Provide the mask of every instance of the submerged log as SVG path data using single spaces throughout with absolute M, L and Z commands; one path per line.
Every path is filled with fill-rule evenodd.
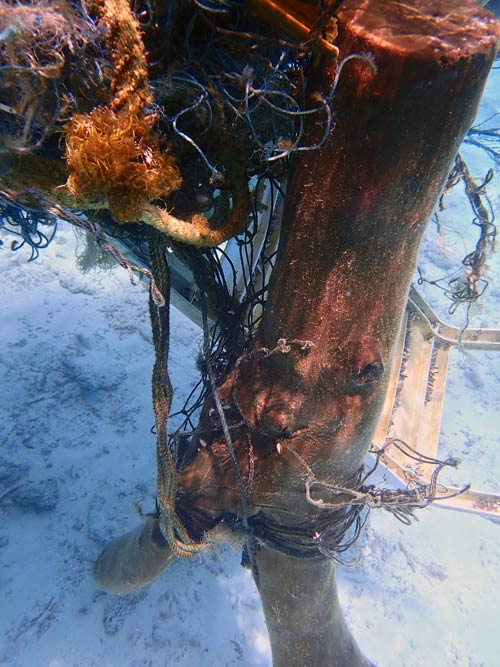
M 349 487 L 355 483 L 371 441 L 385 395 L 395 339 L 398 334 L 422 234 L 460 144 L 473 119 L 498 43 L 500 24 L 471 0 L 344 0 L 337 13 L 340 57 L 344 62 L 333 98 L 334 124 L 323 149 L 295 155 L 287 187 L 282 236 L 262 325 L 251 353 L 239 361 L 217 392 L 232 416 L 231 434 L 241 477 L 248 491 L 247 518 L 241 500 L 241 485 L 235 475 L 224 439 L 216 429 L 178 475 L 177 509 L 197 538 L 230 515 L 246 520 L 257 536 L 259 521 L 287 527 L 312 522 L 336 496 L 331 487 Z M 334 565 L 317 552 L 307 561 L 274 550 L 275 545 L 261 533 L 254 553 L 253 564 L 271 638 L 274 667 L 301 665 L 357 667 L 368 665 L 346 627 L 336 598 Z M 327 97 L 336 83 L 337 66 L 324 60 L 310 72 L 311 94 Z M 212 426 L 207 403 L 201 425 L 204 432 Z M 319 137 L 324 128 L 309 126 L 310 137 Z

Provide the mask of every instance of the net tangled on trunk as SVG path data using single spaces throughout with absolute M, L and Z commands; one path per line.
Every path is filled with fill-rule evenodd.
M 301 4 L 308 26 L 303 32 L 263 12 L 263 2 L 230 0 L 176 0 L 166 3 L 120 0 L 0 1 L 0 185 L 2 225 L 19 236 L 12 248 L 28 244 L 33 259 L 52 238 L 58 216 L 87 229 L 130 271 L 152 277 L 150 308 L 156 357 L 152 383 L 158 446 L 158 511 L 163 534 L 179 556 L 190 556 L 204 546 L 197 516 L 187 516 L 176 505 L 175 474 L 206 436 L 195 424 L 201 408 L 214 410 L 213 427 L 223 433 L 241 491 L 242 516 L 217 516 L 217 521 L 233 522 L 248 537 L 295 556 L 333 556 L 350 546 L 362 527 L 362 508 L 385 506 L 403 520 L 433 499 L 432 487 L 389 493 L 366 485 L 362 473 L 352 489 L 335 489 L 303 467 L 304 493 L 314 509 L 319 490 L 328 496 L 313 520 L 283 524 L 262 513 L 248 515 L 247 486 L 239 474 L 231 443 L 231 430 L 243 424 L 237 405 L 221 405 L 216 392 L 221 379 L 250 351 L 264 306 L 276 246 L 269 242 L 276 233 L 278 215 L 273 214 L 285 183 L 289 157 L 296 152 L 315 150 L 324 144 L 332 126 L 331 101 L 344 63 L 339 63 L 332 90 L 322 94 L 306 90 L 308 64 L 316 57 L 336 59 L 334 10 L 339 3 Z M 168 437 L 166 428 L 172 390 L 167 374 L 169 279 L 166 248 L 170 245 L 192 271 L 204 325 L 204 349 L 200 364 L 202 379 L 181 411 L 184 423 Z M 130 265 L 109 243 L 106 235 L 127 237 L 153 271 Z M 221 243 L 236 235 L 238 256 L 229 256 Z M 313 117 L 321 130 L 313 137 L 307 135 L 304 121 Z M 268 224 L 262 233 L 263 210 Z

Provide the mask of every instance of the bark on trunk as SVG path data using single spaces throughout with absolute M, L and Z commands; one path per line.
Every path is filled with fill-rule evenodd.
M 368 667 L 372 665 L 361 653 L 346 624 L 338 601 L 334 565 L 332 561 L 325 559 L 306 560 L 288 557 L 275 551 L 265 549 L 256 553 L 256 564 L 259 574 L 259 588 L 270 638 L 273 658 L 273 667 Z

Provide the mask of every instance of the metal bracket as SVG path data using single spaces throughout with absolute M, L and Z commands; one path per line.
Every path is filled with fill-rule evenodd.
M 416 289 L 412 287 L 409 296 L 408 305 L 397 346 L 385 401 L 373 442 L 374 448 L 381 448 L 392 439 L 399 439 L 423 455 L 434 459 L 438 458 L 438 447 L 442 412 L 445 395 L 449 354 L 453 347 L 478 350 L 500 351 L 500 329 L 460 329 L 442 322 L 434 313 Z M 434 505 L 456 510 L 476 513 L 500 523 L 500 495 L 470 489 L 454 497 L 435 501 Z M 417 464 L 409 465 L 407 457 L 395 447 L 390 448 L 381 456 L 381 462 L 402 484 L 429 483 L 431 472 L 427 472 Z M 440 486 L 437 493 L 444 496 L 456 493 L 460 490 L 451 486 L 444 489 Z

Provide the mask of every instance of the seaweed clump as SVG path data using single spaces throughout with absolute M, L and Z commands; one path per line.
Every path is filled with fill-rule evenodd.
M 67 188 L 77 201 L 98 202 L 102 198 L 117 222 L 138 220 L 146 202 L 167 196 L 181 185 L 181 179 L 173 157 L 166 151 L 161 152 L 159 136 L 152 128 L 157 116 L 147 113 L 146 106 L 152 102 L 145 62 L 145 54 L 138 23 L 126 0 L 111 0 L 105 3 L 97 2 L 89 3 L 89 9 L 98 16 L 103 30 L 107 32 L 107 43 L 114 70 L 110 88 L 114 96 L 109 105 L 95 108 L 89 114 L 75 114 L 65 127 L 66 143 L 66 160 L 69 171 Z
M 147 201 L 166 197 L 181 184 L 181 179 L 173 157 L 167 152 L 161 152 L 158 138 L 151 129 L 149 118 L 130 113 L 128 109 L 123 109 L 116 113 L 109 107 L 99 107 L 87 115 L 75 115 L 66 127 L 66 141 L 67 163 L 70 172 L 67 182 L 67 188 L 77 201 L 93 203 L 93 207 L 103 200 L 117 222 L 133 221 L 138 219 Z

